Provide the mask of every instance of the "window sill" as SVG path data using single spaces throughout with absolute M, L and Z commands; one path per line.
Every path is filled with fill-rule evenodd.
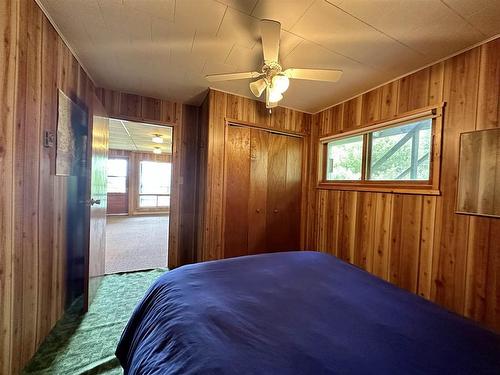
M 154 207 L 150 208 L 136 208 L 133 213 L 135 215 L 140 215 L 159 214 L 169 214 L 170 210 L 170 208 L 163 207 L 159 208 L 155 208 Z
M 353 183 L 318 182 L 317 189 L 322 190 L 330 190 L 353 191 L 375 192 L 388 193 L 405 194 L 428 195 L 433 195 L 435 196 L 440 195 L 440 190 L 434 188 L 430 185 L 425 184 L 393 184 Z

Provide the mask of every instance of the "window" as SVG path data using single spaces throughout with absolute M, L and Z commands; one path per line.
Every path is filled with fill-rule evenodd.
M 397 126 L 373 132 L 368 134 L 370 147 L 368 155 L 370 159 L 370 166 L 368 179 L 373 180 L 421 180 L 428 181 L 430 177 L 430 158 L 432 135 L 431 129 L 432 125 L 431 118 L 401 126 Z
M 140 161 L 140 175 L 139 198 L 139 207 L 144 208 L 165 208 L 170 206 L 171 165 L 172 163 L 151 161 Z
M 327 180 L 361 180 L 362 174 L 363 136 L 353 136 L 331 141 L 327 145 L 328 159 L 327 176 Z
M 128 160 L 123 158 L 109 158 L 107 164 L 107 193 L 127 193 L 127 178 Z
M 416 113 L 389 122 L 372 125 L 356 131 L 352 131 L 319 140 L 323 147 L 322 154 L 324 158 L 322 178 L 320 180 L 320 186 L 351 190 L 392 191 L 417 189 L 422 194 L 424 189 L 431 194 L 438 194 L 439 164 L 439 158 L 432 157 L 440 154 L 441 119 L 442 107 Z

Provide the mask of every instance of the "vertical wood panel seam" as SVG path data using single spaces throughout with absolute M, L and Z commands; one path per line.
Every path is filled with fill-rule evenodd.
M 43 38 L 43 29 L 42 25 L 43 15 L 37 5 L 33 5 L 39 16 L 39 27 L 40 25 L 39 33 L 40 35 L 39 40 L 39 44 L 37 47 L 39 50 L 39 58 L 40 60 L 37 65 L 39 81 L 39 91 L 40 97 L 38 101 L 38 127 L 37 131 L 38 137 L 37 141 L 38 145 L 38 155 L 40 155 L 41 150 L 41 146 L 40 142 L 41 138 L 41 129 L 43 129 L 42 118 L 41 113 L 43 91 L 42 90 L 42 74 L 43 52 L 42 46 Z M 38 318 L 39 314 L 40 300 L 39 296 L 40 294 L 40 286 L 38 282 L 40 272 L 38 269 L 40 244 L 39 239 L 39 230 L 38 219 L 36 225 L 36 230 L 34 235 L 36 250 L 37 267 L 36 282 L 36 294 L 38 302 L 36 305 L 35 318 L 35 332 L 34 330 L 35 347 L 36 351 L 38 341 L 39 327 L 40 322 Z M 37 181 L 37 198 L 36 196 L 38 214 L 39 203 L 40 197 L 39 193 L 41 188 L 40 169 L 41 163 L 41 158 L 37 157 L 36 167 L 37 175 L 36 173 Z

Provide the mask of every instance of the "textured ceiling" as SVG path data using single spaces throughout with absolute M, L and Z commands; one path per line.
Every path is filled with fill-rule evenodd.
M 260 69 L 263 61 L 259 33 L 259 20 L 264 17 L 281 21 L 283 29 L 281 42 L 280 61 L 284 67 L 343 69 L 344 75 L 338 83 L 292 81 L 281 105 L 309 112 L 314 112 L 343 100 L 496 35 L 500 32 L 500 0 L 171 0 L 38 0 L 42 5 L 91 75 L 97 85 L 107 88 L 194 104 L 198 105 L 209 83 L 204 79 L 205 74 L 224 73 Z M 249 80 L 213 83 L 211 87 L 237 94 L 252 97 L 248 87 Z
M 160 147 L 163 153 L 168 153 L 169 155 L 172 151 L 172 130 L 170 127 L 160 126 L 115 119 L 110 119 L 109 128 L 109 149 L 149 152 L 153 152 L 154 147 Z M 161 135 L 164 140 L 164 144 L 157 144 L 152 141 L 152 137 L 157 134 Z

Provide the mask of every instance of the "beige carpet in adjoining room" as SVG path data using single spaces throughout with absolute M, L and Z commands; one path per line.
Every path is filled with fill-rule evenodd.
M 165 267 L 167 263 L 168 232 L 169 220 L 169 216 L 158 216 L 144 215 L 142 216 L 108 216 L 106 230 L 106 249 L 105 272 L 109 273 L 124 272 Z

